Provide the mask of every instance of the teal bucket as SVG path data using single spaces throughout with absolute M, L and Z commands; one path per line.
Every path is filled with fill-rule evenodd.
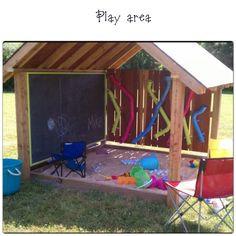
M 19 191 L 20 187 L 21 179 L 22 162 L 23 164 L 22 160 L 13 159 L 7 158 L 3 158 L 3 194 L 4 196 L 13 194 L 14 193 L 18 191 Z

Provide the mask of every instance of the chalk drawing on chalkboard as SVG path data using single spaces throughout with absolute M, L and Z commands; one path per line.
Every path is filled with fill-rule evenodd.
M 47 126 L 50 131 L 55 131 L 58 137 L 62 137 L 69 133 L 70 131 L 70 125 L 68 120 L 65 116 L 61 115 L 54 119 L 53 118 L 49 118 L 47 122 Z
M 100 116 L 95 115 L 91 115 L 88 119 L 88 130 L 90 130 L 97 129 L 102 127 L 103 118 Z
M 48 129 L 51 131 L 55 128 L 56 125 L 54 119 L 53 118 L 49 118 L 47 122 Z

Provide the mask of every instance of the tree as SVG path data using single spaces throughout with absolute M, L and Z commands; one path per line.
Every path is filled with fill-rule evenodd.
M 212 54 L 219 60 L 231 69 L 233 70 L 233 42 L 202 42 L 199 44 Z
M 18 42 L 16 43 L 12 43 L 7 42 L 3 43 L 3 64 L 6 63 L 7 60 L 21 47 L 23 43 Z M 3 85 L 3 91 L 14 91 L 14 79 L 12 79 L 14 78 L 10 79 L 6 82 Z

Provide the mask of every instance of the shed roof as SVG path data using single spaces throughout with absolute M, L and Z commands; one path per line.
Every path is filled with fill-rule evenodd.
M 151 55 L 155 59 L 161 63 L 173 74 L 177 76 L 188 87 L 198 94 L 204 93 L 207 88 L 212 88 L 218 86 L 227 86 L 233 84 L 233 72 L 227 67 L 199 45 L 196 43 L 157 43 L 145 42 L 141 43 L 137 42 L 38 42 L 36 43 L 30 42 L 25 44 L 3 65 L 3 80 L 4 82 L 13 76 L 14 70 L 19 69 L 27 71 L 33 70 L 44 71 L 60 70 L 63 71 L 94 70 L 98 70 L 117 69 L 142 49 Z

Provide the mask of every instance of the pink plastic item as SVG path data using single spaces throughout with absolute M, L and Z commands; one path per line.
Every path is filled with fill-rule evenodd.
M 157 178 L 153 175 L 151 176 L 152 182 L 150 186 L 149 185 L 150 189 L 152 187 L 157 187 Z
M 157 180 L 157 184 L 156 187 L 162 190 L 167 190 L 166 186 L 162 178 L 161 178 Z
M 128 124 L 126 129 L 125 132 L 121 138 L 121 143 L 125 142 L 128 138 L 128 136 L 130 132 L 134 119 L 134 100 L 133 96 L 129 93 L 127 89 L 123 86 L 122 85 L 120 81 L 116 79 L 114 74 L 113 74 L 109 76 L 109 77 L 114 84 L 121 89 L 124 94 L 129 98 L 130 104 L 130 115 Z

